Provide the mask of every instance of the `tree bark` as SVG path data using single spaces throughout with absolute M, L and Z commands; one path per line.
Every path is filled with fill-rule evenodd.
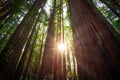
M 43 5 L 44 7 L 45 1 L 45 0 L 44 1 L 38 0 L 35 1 L 35 2 L 28 13 L 24 18 L 20 25 L 18 27 L 15 31 L 14 33 L 8 42 L 6 46 L 2 52 L 0 53 L 3 55 L 0 55 L 0 63 L 3 70 L 5 70 L 6 73 L 4 74 L 8 75 L 8 80 L 9 78 L 10 77 L 11 77 L 10 75 L 14 72 L 17 64 L 17 62 L 20 56 L 20 54 L 24 46 L 28 36 L 29 36 L 31 30 L 35 22 L 36 18 L 37 14 L 38 15 L 39 10 Z M 7 56 L 7 54 L 11 54 L 12 56 L 7 62 L 3 63 L 5 61 L 3 61 L 5 56 Z M 6 68 L 8 69 L 5 69 Z
M 119 79 L 120 69 L 119 70 L 120 64 L 120 54 L 119 46 L 118 46 L 116 41 L 112 34 L 112 33 L 108 27 L 108 26 L 104 20 L 102 19 L 104 18 L 97 16 L 99 15 L 94 12 L 98 10 L 96 10 L 90 6 L 90 5 L 87 1 L 79 0 L 69 0 L 70 11 L 72 24 L 73 36 L 75 51 L 77 59 L 78 71 L 78 76 L 80 80 L 110 80 Z

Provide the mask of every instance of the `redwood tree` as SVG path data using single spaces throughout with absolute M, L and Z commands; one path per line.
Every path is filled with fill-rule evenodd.
M 29 35 L 35 24 L 35 22 L 37 18 L 36 16 L 37 16 L 39 12 L 39 8 L 40 10 L 42 6 L 43 7 L 46 1 L 47 0 L 36 0 L 33 5 L 24 18 L 20 24 L 17 28 L 12 36 L 8 42 L 6 46 L 1 53 L 0 58 L 0 65 L 1 69 L 0 70 L 5 73 L 5 74 L 7 77 L 7 79 L 10 79 L 14 76 L 12 76 L 15 71 L 17 64 L 21 54 L 22 50 L 24 47 L 25 43 L 27 39 L 28 37 L 29 39 Z
M 76 53 L 78 69 L 78 76 L 80 80 L 117 80 L 119 79 L 120 69 L 120 52 L 119 47 L 113 35 L 112 36 L 112 32 L 109 27 L 109 23 L 105 23 L 108 22 L 102 19 L 104 19 L 103 16 L 98 15 L 99 12 L 94 8 L 90 6 L 90 5 L 87 0 L 68 0 L 69 2 L 71 18 L 73 34 L 75 51 Z

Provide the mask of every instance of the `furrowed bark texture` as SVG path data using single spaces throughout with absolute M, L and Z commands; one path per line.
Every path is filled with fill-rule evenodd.
M 110 27 L 104 22 L 103 18 L 99 17 L 94 11 L 97 11 L 91 7 L 90 7 L 89 3 L 85 0 L 68 0 L 69 2 L 71 18 L 73 34 L 74 45 L 77 59 L 78 71 L 78 76 L 80 80 L 115 80 L 119 79 L 120 69 L 120 53 L 119 46 L 118 46 L 116 41 L 108 27 Z

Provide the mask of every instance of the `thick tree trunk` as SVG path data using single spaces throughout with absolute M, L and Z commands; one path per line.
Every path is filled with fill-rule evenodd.
M 23 20 L 16 30 L 13 35 L 8 42 L 6 46 L 2 52 L 0 56 L 0 63 L 2 68 L 3 68 L 3 66 L 6 73 L 4 74 L 8 75 L 8 78 L 12 76 L 9 76 L 13 73 L 14 73 L 17 63 L 18 60 L 20 56 L 20 54 L 22 50 L 29 35 L 31 30 L 32 29 L 36 19 L 37 14 L 38 15 L 39 10 L 43 5 L 44 7 L 45 1 L 45 0 L 44 1 L 38 0 L 35 1 L 35 2 L 28 13 Z M 4 61 L 4 57 L 8 54 L 10 54 L 13 56 L 6 62 Z M 5 62 L 5 66 L 4 64 L 3 62 Z M 8 69 L 5 69 L 6 68 Z
M 71 17 L 73 34 L 75 51 L 76 53 L 78 69 L 78 75 L 80 80 L 114 80 L 119 78 L 120 71 L 119 66 L 120 68 L 120 51 L 116 41 L 115 42 L 113 35 L 112 37 L 112 32 L 108 29 L 108 25 L 104 22 L 103 18 L 99 17 L 94 11 L 97 11 L 91 7 L 87 1 L 79 0 L 69 0 L 70 11 Z
M 29 47 L 30 49 L 30 45 L 33 35 L 34 35 L 36 30 L 36 26 L 39 19 L 40 13 L 39 14 L 39 15 L 33 28 L 29 38 L 27 42 L 26 46 L 21 59 L 20 62 L 19 62 L 14 75 L 14 79 L 17 80 L 21 77 L 23 70 L 25 66 L 25 62 L 27 61 L 25 61 L 27 58 L 27 54 Z M 38 33 L 38 29 L 37 32 L 36 33 Z M 29 66 L 29 65 L 28 64 L 28 66 Z

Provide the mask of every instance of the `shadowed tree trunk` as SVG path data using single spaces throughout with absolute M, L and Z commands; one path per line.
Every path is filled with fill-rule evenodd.
M 26 46 L 21 59 L 20 62 L 19 62 L 14 75 L 14 79 L 18 80 L 21 76 L 24 68 L 25 66 L 25 62 L 27 61 L 25 61 L 27 58 L 27 53 L 30 46 L 30 43 L 34 34 L 36 33 L 34 32 L 38 33 L 38 29 L 36 32 L 36 26 L 40 16 L 40 12 L 33 28 L 29 38 L 27 42 Z M 28 64 L 27 66 L 29 66 Z M 35 34 L 35 36 L 36 36 L 36 35 Z M 31 54 L 32 54 L 32 53 L 31 52 Z M 30 56 L 29 55 L 29 57 L 30 57 Z M 30 63 L 29 62 L 29 64 L 30 64 Z M 26 76 L 25 75 L 25 77 L 26 77 Z
M 110 23 L 106 23 L 101 16 L 97 15 L 97 13 L 94 13 L 98 10 L 93 9 L 89 4 L 87 1 L 79 0 L 69 0 L 70 11 L 71 17 L 73 34 L 75 51 L 77 59 L 78 71 L 78 76 L 80 80 L 118 80 L 120 72 L 120 53 L 119 46 L 118 46 L 116 41 L 112 34 L 112 33 L 108 27 L 110 26 L 106 25 Z
M 14 33 L 8 42 L 6 46 L 2 52 L 1 51 L 0 60 L 1 71 L 2 69 L 5 70 L 5 74 L 9 76 L 8 77 L 9 80 L 12 74 L 13 73 L 14 73 L 17 63 L 18 60 L 20 56 L 20 54 L 24 46 L 27 39 L 28 38 L 32 28 L 33 28 L 33 26 L 36 20 L 36 16 L 38 15 L 39 10 L 43 5 L 44 7 L 45 1 L 45 0 L 44 1 L 40 0 L 36 0 L 35 2 L 29 11 L 27 15 L 26 15 L 21 23 L 15 31 Z M 5 60 L 4 58 L 9 54 L 11 54 L 12 57 L 8 57 L 8 61 L 3 61 Z M 4 62 L 6 63 L 3 63 Z

